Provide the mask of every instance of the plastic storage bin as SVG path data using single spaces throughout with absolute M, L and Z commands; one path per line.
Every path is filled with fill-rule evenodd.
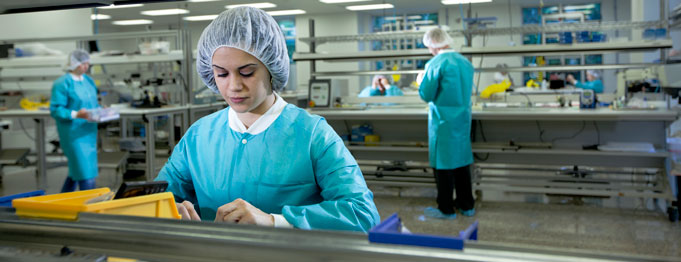
M 36 190 L 38 191 L 34 191 L 23 193 L 12 195 L 1 197 L 0 198 L 0 207 L 12 207 L 12 201 L 15 199 L 31 197 L 44 195 L 46 193 L 42 190 Z
M 375 243 L 382 243 L 408 245 L 443 248 L 462 250 L 463 249 L 465 240 L 477 240 L 478 221 L 476 221 L 464 231 L 460 231 L 459 237 L 453 237 L 429 235 L 422 234 L 402 233 L 402 223 L 396 213 L 395 213 L 375 227 L 370 230 L 368 236 L 370 242 Z
M 97 189 L 49 195 L 13 200 L 13 205 L 16 210 L 16 214 L 20 216 L 57 219 L 71 220 L 75 220 L 80 212 L 87 212 L 107 214 L 169 218 L 180 219 L 181 217 L 178 212 L 175 204 L 173 194 L 169 192 L 148 195 L 100 202 L 89 204 L 85 203 L 91 199 L 111 192 L 109 188 L 99 188 Z

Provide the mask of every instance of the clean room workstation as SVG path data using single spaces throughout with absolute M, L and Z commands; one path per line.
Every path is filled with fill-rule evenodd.
M 0 261 L 328 261 L 680 261 L 679 190 L 681 181 L 681 0 L 301 0 L 201 0 L 9 1 L 0 4 Z

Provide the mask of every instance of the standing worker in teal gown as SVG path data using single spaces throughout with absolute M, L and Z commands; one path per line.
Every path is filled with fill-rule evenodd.
M 289 76 L 289 60 L 284 37 L 276 21 L 264 11 L 249 7 L 240 7 L 224 11 L 206 27 L 199 40 L 197 50 L 197 72 L 206 85 L 225 99 L 229 107 L 200 119 L 191 126 L 178 144 L 156 180 L 167 181 L 176 198 L 178 210 L 184 219 L 294 228 L 367 231 L 380 221 L 371 191 L 367 187 L 359 167 L 341 139 L 324 119 L 286 102 L 274 92 L 284 89 Z
M 456 209 L 466 216 L 473 216 L 475 212 L 469 165 L 473 163 L 473 157 L 470 138 L 471 122 L 471 96 L 474 70 L 472 64 L 463 56 L 450 49 L 451 39 L 445 31 L 439 28 L 435 28 L 426 32 L 423 38 L 423 43 L 434 56 L 425 66 L 425 72 L 417 77 L 420 81 L 419 92 L 421 98 L 429 104 L 429 161 L 434 170 L 438 192 L 437 197 L 438 209 L 430 207 L 425 210 L 425 214 L 431 217 L 450 219 L 456 218 Z M 454 187 L 456 190 L 456 200 L 452 200 Z
M 97 91 L 94 81 L 85 74 L 89 68 L 89 54 L 83 50 L 74 50 L 69 56 L 67 64 L 68 73 L 53 82 L 51 94 L 50 109 L 51 116 L 55 119 L 61 147 L 68 161 L 69 172 L 61 192 L 68 192 L 75 191 L 77 186 L 81 190 L 93 189 L 98 175 L 97 158 L 97 123 L 88 122 L 89 115 L 88 110 L 100 107 L 97 100 Z
M 600 78 L 600 73 L 594 70 L 587 70 L 586 77 L 587 81 L 583 82 L 577 81 L 571 73 L 566 77 L 566 81 L 571 84 L 578 88 L 584 89 L 588 89 L 592 90 L 596 93 L 603 93 L 604 87 L 601 79 Z

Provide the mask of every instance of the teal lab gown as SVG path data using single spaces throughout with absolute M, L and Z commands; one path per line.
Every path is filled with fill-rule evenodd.
M 398 87 L 394 86 L 391 85 L 390 87 L 385 90 L 385 94 L 381 94 L 378 88 L 375 89 L 371 87 L 373 86 L 368 86 L 364 89 L 358 94 L 358 97 L 382 96 L 403 96 L 403 92 Z
M 272 214 L 282 214 L 288 222 L 296 228 L 309 229 L 349 230 L 366 232 L 380 221 L 372 193 L 367 187 L 359 167 L 341 139 L 324 119 L 289 104 L 272 124 L 263 132 L 255 135 L 236 132 L 229 127 L 228 109 L 224 109 L 203 118 L 194 123 L 176 146 L 168 161 L 156 179 L 169 182 L 168 191 L 173 192 L 177 201 L 187 200 L 198 206 L 202 220 L 214 220 L 218 208 L 239 198 L 243 199 L 264 212 Z
M 420 97 L 428 103 L 429 109 L 429 158 L 431 167 L 438 169 L 455 169 L 473 163 L 472 151 L 470 138 L 471 122 L 471 95 L 473 84 L 473 76 L 474 70 L 472 65 L 464 56 L 452 51 L 445 51 L 432 58 L 426 65 L 423 79 L 420 85 L 419 92 Z
M 51 93 L 50 110 L 51 116 L 55 119 L 61 147 L 68 161 L 68 176 L 75 181 L 78 181 L 95 178 L 98 174 L 97 157 L 97 123 L 91 123 L 84 119 L 74 119 L 70 116 L 72 111 L 77 111 L 81 109 L 92 109 L 100 107 L 97 100 L 97 90 L 94 81 L 85 74 L 82 81 L 75 81 L 69 73 L 54 81 Z
M 586 82 L 581 82 L 577 81 L 574 85 L 578 88 L 594 90 L 595 93 L 603 93 L 603 89 L 604 89 L 602 81 L 599 79 L 595 79 L 597 80 Z

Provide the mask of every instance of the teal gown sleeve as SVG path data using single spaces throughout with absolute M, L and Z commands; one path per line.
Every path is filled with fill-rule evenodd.
M 56 119 L 65 120 L 72 120 L 71 113 L 72 110 L 67 108 L 68 102 L 68 97 L 67 86 L 64 80 L 60 79 L 59 81 L 54 81 L 51 92 L 50 111 L 52 117 Z
M 173 150 L 173 152 L 161 171 L 155 181 L 167 181 L 168 185 L 167 192 L 174 192 L 175 201 L 179 203 L 186 200 L 194 204 L 197 212 L 200 210 L 197 199 L 187 159 L 191 159 L 187 156 L 186 141 L 185 136 L 180 141 Z
M 603 85 L 602 81 L 599 79 L 596 80 L 587 82 L 581 82 L 577 81 L 575 85 L 575 86 L 579 88 L 586 89 L 594 90 L 595 93 L 602 93 L 604 88 Z
M 404 95 L 402 91 L 399 87 L 392 85 L 391 86 L 388 90 L 387 88 L 387 92 L 386 96 L 402 96 Z
M 381 221 L 376 207 L 373 201 L 373 194 L 368 188 L 358 165 L 340 138 L 326 121 L 321 119 L 314 130 L 311 145 L 311 156 L 313 160 L 313 167 L 317 183 L 321 190 L 321 195 L 324 200 L 320 203 L 302 206 L 284 206 L 282 213 L 286 220 L 296 228 L 309 229 L 326 229 L 360 231 L 366 232 Z
M 358 97 L 369 97 L 371 96 L 372 88 L 371 86 L 368 86 L 362 90 L 358 95 Z
M 440 76 L 439 72 L 436 68 L 432 68 L 432 65 L 429 63 L 426 67 L 425 73 L 422 81 L 419 87 L 419 94 L 422 99 L 426 102 L 433 102 L 435 99 L 439 88 Z

